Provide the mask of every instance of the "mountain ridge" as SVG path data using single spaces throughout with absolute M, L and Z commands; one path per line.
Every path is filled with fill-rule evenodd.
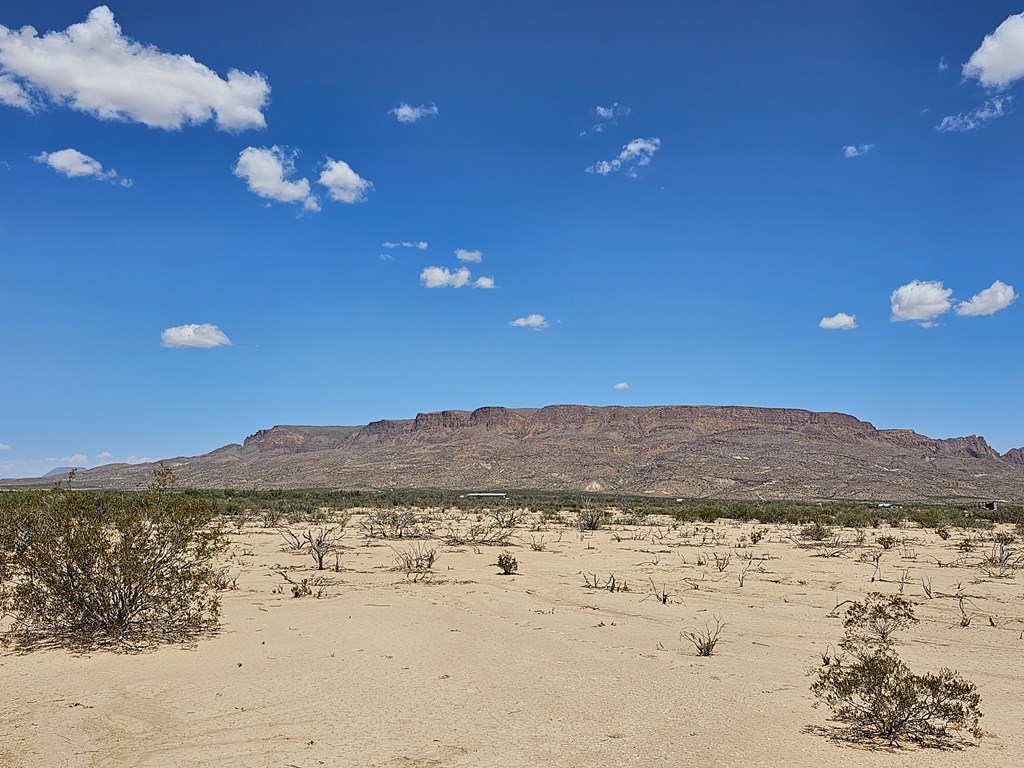
M 196 487 L 255 487 L 438 488 L 494 490 L 504 488 L 571 491 L 610 491 L 653 495 L 721 498 L 939 500 L 1024 500 L 1024 449 L 1013 449 L 1002 456 L 978 435 L 933 440 L 908 429 L 878 430 L 870 423 L 845 413 L 739 406 L 609 406 L 553 405 L 540 408 L 507 408 L 499 406 L 418 413 L 414 418 L 375 421 L 359 426 L 277 425 L 200 456 L 166 459 L 184 485 Z M 89 487 L 138 487 L 147 481 L 153 465 L 106 465 L 79 473 L 78 482 Z

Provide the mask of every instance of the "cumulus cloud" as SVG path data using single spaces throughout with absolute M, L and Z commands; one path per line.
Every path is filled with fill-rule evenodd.
M 312 194 L 309 179 L 290 180 L 286 178 L 294 173 L 294 158 L 296 153 L 287 151 L 275 145 L 269 148 L 248 147 L 241 152 L 233 173 L 238 177 L 245 180 L 250 191 L 263 198 L 280 202 L 301 202 L 307 211 L 320 211 L 319 200 Z
M 420 277 L 422 284 L 428 288 L 442 288 L 449 287 L 460 288 L 470 283 L 471 274 L 468 268 L 462 267 L 452 273 L 447 267 L 429 266 L 422 270 Z
M 105 451 L 98 454 L 94 457 L 97 460 L 102 461 L 109 460 L 113 458 L 113 454 L 109 451 Z
M 35 106 L 29 95 L 15 79 L 9 75 L 0 74 L 0 104 L 19 108 L 30 112 L 34 111 Z
M 473 280 L 470 270 L 466 267 L 461 267 L 453 272 L 446 267 L 430 266 L 422 270 L 420 277 L 421 283 L 428 288 L 444 288 L 448 287 L 457 288 L 468 286 L 483 289 L 491 289 L 495 287 L 495 281 L 493 277 L 483 276 Z
M 116 183 L 129 188 L 133 181 L 119 176 L 115 170 L 105 170 L 99 161 L 72 148 L 68 148 L 50 153 L 43 152 L 33 157 L 32 159 L 51 168 L 59 173 L 70 178 L 79 178 L 84 177 Z
M 847 331 L 857 329 L 858 326 L 854 315 L 840 312 L 832 316 L 822 318 L 819 323 L 819 328 L 830 330 L 842 330 Z
M 934 319 L 950 310 L 952 290 L 944 287 L 941 281 L 921 281 L 915 280 L 896 289 L 891 295 L 891 318 L 892 322 L 903 321 L 917 321 L 924 327 L 934 327 Z
M 382 247 L 391 249 L 399 247 L 419 249 L 420 250 L 424 250 L 428 248 L 428 243 L 425 241 L 407 241 L 397 242 L 388 241 L 381 243 Z
M 106 119 L 131 121 L 169 130 L 214 119 L 219 129 L 233 131 L 266 126 L 263 111 L 269 99 L 270 87 L 262 74 L 229 69 L 226 80 L 187 54 L 169 54 L 125 37 L 108 6 L 94 8 L 83 22 L 69 26 L 65 31 L 50 31 L 41 36 L 30 26 L 16 31 L 0 25 L 0 102 L 28 110 L 47 101 Z
M 549 323 L 543 315 L 539 314 L 532 314 L 515 319 L 509 322 L 510 327 L 525 328 L 529 328 L 535 331 L 540 331 L 549 327 Z
M 483 255 L 482 251 L 478 250 L 469 250 L 460 248 L 455 250 L 455 255 L 460 261 L 478 263 L 482 261 Z
M 876 148 L 874 144 L 862 144 L 860 145 L 848 145 L 843 147 L 843 153 L 845 158 L 855 158 L 864 155 Z
M 1012 101 L 1012 96 L 1007 95 L 990 98 L 979 107 L 971 112 L 948 116 L 944 117 L 936 127 L 939 132 L 964 132 L 973 130 L 992 120 L 1003 116 Z
M 586 168 L 585 172 L 605 176 L 625 168 L 628 175 L 634 175 L 637 167 L 649 165 L 655 153 L 661 148 L 661 138 L 653 137 L 651 138 L 637 138 L 626 144 L 617 156 L 611 160 L 598 162 Z
M 318 179 L 318 183 L 327 188 L 328 193 L 332 200 L 350 204 L 365 201 L 367 193 L 372 187 L 372 183 L 360 177 L 347 163 L 343 161 L 326 158 L 325 165 Z
M 983 290 L 967 301 L 960 302 L 955 309 L 956 314 L 960 316 L 982 316 L 991 315 L 1010 306 L 1019 297 L 1013 287 L 997 280 L 990 287 Z
M 983 86 L 993 88 L 1004 88 L 1016 80 L 1024 77 L 1024 12 L 1007 18 L 990 34 L 985 37 L 980 46 L 972 55 L 962 71 L 965 78 L 977 79 Z
M 189 324 L 167 328 L 161 332 L 161 341 L 163 346 L 173 348 L 211 348 L 231 345 L 231 341 L 221 330 L 217 325 L 206 323 L 201 324 Z
M 614 390 L 624 391 L 627 390 L 631 387 L 628 382 L 619 382 L 613 385 Z
M 397 107 L 389 110 L 389 113 L 395 115 L 398 121 L 404 123 L 414 123 L 425 117 L 431 116 L 432 117 L 437 116 L 439 112 L 438 108 L 435 103 L 429 106 L 424 105 L 414 106 L 403 102 Z

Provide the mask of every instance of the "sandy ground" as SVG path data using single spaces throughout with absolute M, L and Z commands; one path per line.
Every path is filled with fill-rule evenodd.
M 190 648 L 172 647 L 131 655 L 99 652 L 81 656 L 57 650 L 0 656 L 0 767 L 46 766 L 391 767 L 464 766 L 740 766 L 1015 766 L 1024 764 L 1024 577 L 994 579 L 974 567 L 985 546 L 956 567 L 961 530 L 944 542 L 933 531 L 896 530 L 906 543 L 883 554 L 880 583 L 861 553 L 878 551 L 875 536 L 893 531 L 868 531 L 864 544 L 839 557 L 823 557 L 790 539 L 798 529 L 775 525 L 758 545 L 745 545 L 751 524 L 612 526 L 587 534 L 550 522 L 541 532 L 520 525 L 508 550 L 518 559 L 519 573 L 502 577 L 494 564 L 501 547 L 446 546 L 440 538 L 422 542 L 440 554 L 430 583 L 412 583 L 394 568 L 396 555 L 414 542 L 364 538 L 354 519 L 342 539 L 341 571 L 323 571 L 324 594 L 294 599 L 278 565 L 294 580 L 317 576 L 307 555 L 289 550 L 278 532 L 252 524 L 233 532 L 229 565 L 239 589 L 224 592 L 222 631 Z M 827 645 L 841 637 L 840 619 L 828 615 L 843 600 L 860 599 L 871 589 L 897 593 L 902 569 L 908 570 L 905 594 L 915 599 L 921 623 L 903 634 L 899 652 L 915 671 L 949 666 L 976 683 L 982 696 L 984 739 L 957 750 L 868 748 L 831 739 L 827 709 L 814 708 L 808 685 Z M 701 659 L 681 633 L 715 617 L 726 623 L 714 656 Z M 629 592 L 587 589 L 581 572 L 628 583 Z M 972 623 L 962 629 L 956 598 L 958 584 L 968 596 Z M 652 597 L 651 581 L 671 594 L 667 605 Z M 714 553 L 733 555 L 723 572 L 715 566 Z M 926 597 L 920 579 L 930 579 L 934 598 Z M 752 556 L 742 587 L 738 576 Z M 544 536 L 542 552 L 529 545 Z

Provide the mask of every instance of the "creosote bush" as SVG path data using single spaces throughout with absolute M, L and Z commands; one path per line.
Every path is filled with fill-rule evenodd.
M 160 466 L 147 492 L 136 494 L 96 494 L 71 490 L 65 485 L 27 497 L 5 522 L 0 540 L 0 609 L 14 618 L 6 639 L 28 646 L 42 642 L 82 648 L 109 646 L 127 648 L 189 640 L 216 627 L 219 616 L 218 577 L 212 559 L 226 544 L 221 527 L 213 522 L 215 507 L 207 500 L 172 492 L 174 477 L 168 468 Z
M 980 697 L 974 684 L 963 679 L 954 671 L 942 669 L 937 673 L 914 674 L 892 648 L 892 633 L 916 622 L 912 603 L 899 596 L 887 596 L 872 592 L 864 602 L 853 603 L 847 611 L 844 623 L 846 635 L 841 645 L 853 654 L 850 660 L 826 658 L 811 687 L 812 694 L 831 709 L 833 719 L 847 725 L 856 736 L 886 740 L 893 747 L 906 739 L 926 745 L 943 745 L 958 731 L 980 739 Z
M 497 561 L 497 565 L 501 571 L 502 575 L 511 575 L 518 571 L 518 564 L 516 559 L 512 554 L 507 551 L 503 551 L 498 556 Z

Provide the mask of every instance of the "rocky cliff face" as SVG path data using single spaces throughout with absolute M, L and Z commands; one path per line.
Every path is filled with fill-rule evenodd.
M 361 427 L 279 426 L 252 434 L 241 447 L 231 445 L 203 456 L 170 461 L 183 483 L 200 487 L 420 487 L 489 490 L 507 488 L 610 491 L 698 497 L 795 499 L 932 500 L 975 499 L 1024 500 L 1024 450 L 1011 451 L 1003 458 L 979 436 L 935 440 L 908 430 L 881 430 L 850 415 L 792 409 L 704 406 L 607 407 L 558 405 L 535 409 L 482 408 L 418 414 L 414 419 L 377 421 Z M 99 468 L 81 474 L 83 483 L 118 487 L 144 485 L 153 467 L 120 465 Z

